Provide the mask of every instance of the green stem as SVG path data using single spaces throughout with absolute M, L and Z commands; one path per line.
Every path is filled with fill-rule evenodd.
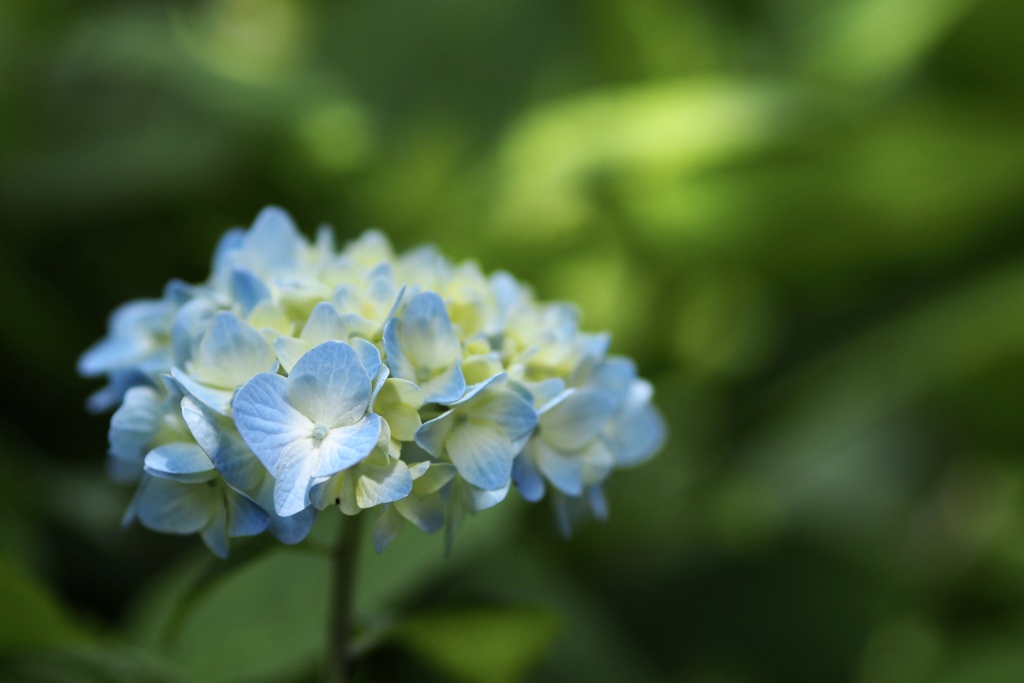
M 352 679 L 357 657 L 352 647 L 353 611 L 356 566 L 360 541 L 361 515 L 350 516 L 342 515 L 341 532 L 333 550 L 333 594 L 330 608 L 329 627 L 329 637 L 327 649 L 326 678 L 327 683 L 349 683 Z

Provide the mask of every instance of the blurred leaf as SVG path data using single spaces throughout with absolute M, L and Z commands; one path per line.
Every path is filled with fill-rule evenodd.
M 270 681 L 313 668 L 322 649 L 329 606 L 329 561 L 323 557 L 281 548 L 270 552 L 217 581 L 186 615 L 175 632 L 167 656 L 200 681 L 219 682 L 239 681 L 243 682 Z
M 512 683 L 521 679 L 552 644 L 560 629 L 559 619 L 542 609 L 521 607 L 486 607 L 415 616 L 404 621 L 396 627 L 393 637 L 454 678 L 467 683 Z
M 818 39 L 809 60 L 813 70 L 859 85 L 903 76 L 922 61 L 929 50 L 933 49 L 943 36 L 977 4 L 977 0 L 846 0 L 832 3 L 816 35 Z
M 0 556 L 0 603 L 3 607 L 0 623 L 0 652 L 30 646 L 45 646 L 77 642 L 86 639 L 84 631 L 73 621 L 64 608 L 45 586 L 17 567 L 8 559 Z
M 503 176 L 498 222 L 515 226 L 514 239 L 551 240 L 551 229 L 561 233 L 580 227 L 592 211 L 588 186 L 600 174 L 633 174 L 639 177 L 638 186 L 653 175 L 681 175 L 729 161 L 776 143 L 794 126 L 795 93 L 765 84 L 723 79 L 672 80 L 623 90 L 606 90 L 529 111 L 513 126 L 502 143 L 498 159 Z
M 42 649 L 0 660 L 0 678 L 7 683 L 185 683 L 186 679 L 166 665 L 141 655 L 124 647 L 111 645 L 60 649 Z

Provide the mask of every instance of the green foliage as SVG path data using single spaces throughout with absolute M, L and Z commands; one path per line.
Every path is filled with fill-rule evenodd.
M 45 586 L 4 557 L 0 557 L 0 602 L 4 607 L 4 619 L 0 621 L 0 652 L 8 652 L 22 648 L 60 645 L 82 641 L 87 636 L 66 612 L 64 608 Z
M 521 608 L 465 609 L 439 613 L 424 614 L 410 618 L 395 629 L 393 637 L 455 679 L 469 683 L 509 683 L 521 680 L 538 658 L 552 645 L 559 628 L 558 620 L 544 610 Z

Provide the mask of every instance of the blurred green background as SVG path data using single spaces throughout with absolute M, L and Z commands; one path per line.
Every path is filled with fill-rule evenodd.
M 291 210 L 307 233 L 329 220 L 344 240 L 376 225 L 402 249 L 430 240 L 451 256 L 509 270 L 535 285 L 540 297 L 578 302 L 587 328 L 612 330 L 616 352 L 632 355 L 654 384 L 672 436 L 658 459 L 609 481 L 612 518 L 561 541 L 547 505 L 528 506 L 516 497 L 468 522 L 447 562 L 439 539 L 408 529 L 384 555 L 363 554 L 358 601 L 367 651 L 362 680 L 896 683 L 1024 681 L 1024 107 L 1024 4 L 1017 0 L 487 0 L 215 0 L 208 2 L 0 1 L 0 347 L 6 360 L 0 436 L 0 677 L 4 681 L 308 681 L 316 678 L 326 613 L 328 514 L 306 548 L 283 551 L 241 542 L 225 566 L 197 542 L 117 526 L 130 493 L 104 480 L 107 418 L 85 415 L 83 398 L 97 386 L 74 376 L 75 357 L 103 332 L 107 312 L 129 297 L 156 296 L 169 277 L 202 280 L 218 234 L 274 202 Z

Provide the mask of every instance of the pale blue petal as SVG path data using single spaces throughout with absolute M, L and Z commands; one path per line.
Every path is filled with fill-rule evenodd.
M 382 364 L 380 353 L 376 346 L 372 343 L 362 338 L 353 338 L 350 343 L 360 360 L 368 377 L 375 379 Z
M 420 462 L 409 463 L 408 468 L 409 466 L 410 473 L 414 481 L 421 479 L 430 469 L 431 465 L 430 461 L 418 461 Z
M 310 506 L 309 492 L 313 479 L 313 469 L 316 457 L 312 457 L 312 449 L 298 447 L 282 457 L 275 474 L 274 507 L 278 515 L 287 517 L 297 513 Z
M 390 371 L 386 364 L 381 363 L 377 369 L 376 373 L 373 377 L 372 384 L 372 391 L 369 403 L 369 406 L 373 406 L 378 396 L 390 374 Z M 399 382 L 404 380 L 395 380 Z
M 444 443 L 451 431 L 455 423 L 454 411 L 451 410 L 421 425 L 415 433 L 415 443 L 434 457 L 440 457 L 444 447 Z
M 111 371 L 108 376 L 108 384 L 90 395 L 87 399 L 85 406 L 87 411 L 94 414 L 104 412 L 116 406 L 121 403 L 127 391 L 133 387 L 146 385 L 151 386 L 153 381 L 139 370 L 132 368 L 130 369 L 119 369 Z
M 128 301 L 113 312 L 108 323 L 108 335 L 88 349 L 78 360 L 77 369 L 80 374 L 87 377 L 103 375 L 117 369 L 137 366 L 147 362 L 147 357 L 160 352 L 160 345 L 157 340 L 169 332 L 172 318 L 178 307 L 172 302 L 156 299 Z M 155 364 L 150 358 L 149 365 Z M 153 368 L 158 371 L 163 368 Z
M 443 301 L 439 295 L 433 292 L 420 292 L 408 302 L 401 318 L 398 333 L 403 353 L 417 369 L 435 370 L 449 367 L 461 359 L 462 350 Z
M 212 461 L 214 465 L 228 484 L 242 491 L 249 491 L 254 488 L 268 475 L 267 471 L 245 443 L 241 436 L 230 421 L 214 413 L 186 396 L 181 403 L 183 417 L 193 436 Z
M 459 473 L 467 482 L 482 489 L 491 490 L 498 489 L 508 484 L 510 480 L 512 461 L 515 454 L 512 449 L 512 443 L 503 429 L 493 423 L 470 418 L 465 422 L 453 428 L 445 442 L 446 450 Z
M 231 279 L 231 297 L 239 306 L 243 316 L 247 317 L 260 302 L 271 299 L 271 292 L 265 283 L 251 271 L 239 266 L 232 268 Z
M 555 488 L 571 496 L 578 496 L 582 494 L 584 486 L 584 461 L 577 453 L 563 453 L 551 447 L 542 439 L 534 443 L 532 447 L 538 469 Z
M 263 509 L 250 499 L 229 489 L 224 492 L 227 508 L 228 525 L 227 534 L 231 537 L 254 536 L 266 530 L 269 522 L 269 516 Z
M 355 477 L 352 471 L 343 471 L 323 481 L 316 483 L 311 487 L 309 495 L 311 502 L 316 509 L 322 510 L 334 505 L 341 505 L 343 500 L 351 499 L 354 505 L 354 483 Z
M 529 502 L 534 503 L 542 499 L 545 492 L 545 485 L 542 477 L 533 463 L 531 454 L 523 451 L 515 459 L 513 463 L 512 478 L 523 498 Z
M 200 537 L 210 550 L 219 558 L 223 560 L 227 559 L 229 553 L 228 546 L 227 519 L 227 513 L 223 504 L 217 507 L 211 521 L 200 533 Z
M 278 337 L 274 342 L 274 347 L 276 355 L 281 364 L 281 366 L 286 372 L 290 373 L 295 365 L 301 357 L 312 349 L 312 345 L 307 340 L 290 337 Z
M 286 517 L 281 517 L 275 514 L 271 515 L 267 531 L 283 543 L 291 545 L 301 542 L 309 535 L 316 518 L 317 510 L 311 506 L 293 515 Z
M 650 404 L 646 404 L 625 413 L 616 420 L 614 433 L 615 445 L 616 466 L 627 467 L 637 465 L 655 454 L 662 446 L 666 437 L 666 429 L 664 420 L 657 408 Z
M 400 514 L 391 506 L 383 507 L 373 523 L 372 528 L 373 542 L 375 550 L 378 554 L 383 552 L 386 548 L 398 535 L 404 527 L 404 520 Z
M 319 454 L 311 475 L 317 477 L 331 476 L 363 460 L 376 447 L 383 423 L 377 414 L 368 414 L 356 424 L 332 428 L 319 445 Z
M 289 214 L 281 208 L 274 206 L 268 206 L 259 213 L 245 237 L 241 256 L 246 264 L 265 274 L 288 269 L 296 264 L 304 241 Z
M 295 407 L 315 423 L 328 427 L 354 424 L 366 412 L 372 390 L 370 380 L 352 347 L 343 342 L 329 341 L 315 347 L 297 362 L 287 380 L 288 399 Z
M 465 391 L 466 385 L 461 368 L 461 364 L 457 362 L 439 374 L 426 380 L 419 382 L 419 386 L 424 396 L 424 401 L 445 404 L 451 404 L 458 401 Z
M 313 423 L 290 404 L 287 397 L 287 382 L 283 377 L 270 373 L 263 373 L 253 378 L 237 392 L 233 404 L 232 415 L 236 426 L 246 443 L 271 473 L 276 472 L 283 456 L 294 443 L 304 440 L 311 441 Z
M 77 370 L 80 375 L 86 377 L 96 377 L 110 372 L 116 369 L 134 364 L 145 348 L 136 338 L 108 337 L 97 342 L 83 353 L 77 364 Z
M 483 392 L 487 390 L 494 392 L 504 388 L 508 380 L 507 374 L 502 372 L 474 385 L 469 386 L 458 400 L 447 405 L 454 406 L 463 405 L 468 403 L 475 399 Z
M 561 394 L 565 389 L 565 381 L 559 378 L 552 378 L 538 382 L 514 382 L 509 384 L 512 386 L 521 385 L 531 394 L 534 406 L 538 408 L 547 404 Z
M 231 312 L 221 311 L 214 315 L 211 325 L 201 341 L 189 372 L 198 382 L 222 389 L 237 389 L 256 374 L 273 369 L 277 361 L 273 350 L 260 333 Z
M 233 228 L 224 233 L 216 246 L 211 266 L 211 279 L 217 291 L 227 291 L 232 262 L 244 243 L 246 232 L 240 228 Z
M 307 537 L 316 519 L 316 510 L 311 507 L 307 508 L 296 514 L 286 517 L 279 516 L 274 509 L 274 481 L 272 477 L 266 476 L 254 493 L 254 498 L 269 517 L 267 531 L 284 544 L 297 544 Z
M 583 464 L 583 482 L 587 485 L 601 483 L 607 478 L 615 464 L 615 458 L 604 436 L 594 440 L 578 452 Z
M 361 316 L 354 313 L 343 313 L 341 317 L 345 332 L 342 338 L 349 339 L 353 337 L 357 337 L 369 339 L 376 337 L 379 333 L 379 328 L 378 324 Z
M 121 519 L 120 524 L 122 529 L 128 528 L 138 517 L 137 513 L 138 501 L 145 488 L 146 480 L 143 480 L 140 485 L 136 490 L 130 502 Z
M 630 359 L 623 357 L 613 357 L 607 359 L 597 366 L 592 375 L 588 378 L 587 385 L 612 393 L 616 398 L 616 403 L 620 404 L 626 397 L 637 374 L 635 363 Z
M 183 483 L 166 479 L 149 477 L 141 484 L 136 503 L 136 513 L 139 520 L 144 526 L 155 531 L 176 534 L 190 534 L 198 532 L 212 522 L 215 516 L 218 492 L 205 483 L 195 484 Z
M 406 519 L 426 533 L 435 533 L 443 527 L 445 522 L 445 502 L 442 496 L 438 493 L 421 495 L 414 493 L 396 502 L 391 506 Z
M 162 296 L 163 300 L 170 302 L 175 306 L 182 306 L 197 296 L 199 292 L 197 287 L 177 278 L 173 278 L 164 285 Z
M 570 389 L 541 410 L 540 425 L 544 440 L 559 450 L 568 451 L 578 450 L 594 439 L 597 435 L 609 422 L 612 417 L 616 407 L 614 399 L 607 392 L 585 389 Z
M 218 309 L 213 303 L 205 299 L 194 299 L 182 307 L 175 315 L 171 330 L 172 353 L 174 365 L 182 368 L 186 362 L 192 359 L 204 334 Z
M 564 495 L 556 491 L 551 497 L 552 503 L 554 509 L 556 521 L 560 534 L 567 539 L 571 537 L 573 529 L 573 521 L 574 515 L 571 500 Z
M 411 493 L 413 486 L 413 481 L 408 467 L 401 460 L 389 460 L 389 464 L 384 466 L 373 465 L 364 463 L 357 470 L 358 474 L 355 489 L 356 501 L 360 508 L 364 509 L 393 502 L 406 497 Z
M 216 472 L 213 463 L 207 455 L 198 444 L 180 442 L 165 444 L 153 449 L 146 455 L 144 463 L 146 472 L 154 476 L 188 482 L 202 482 L 213 478 Z
M 602 521 L 607 521 L 609 516 L 607 501 L 603 489 L 601 485 L 595 484 L 587 487 L 586 492 L 586 499 L 595 518 Z
M 125 395 L 123 403 L 112 416 L 108 435 L 111 455 L 122 460 L 140 461 L 149 449 L 156 434 L 164 413 L 163 398 L 151 387 L 141 386 L 129 389 Z
M 436 492 L 453 479 L 457 472 L 454 466 L 449 463 L 424 461 L 410 466 L 410 470 L 414 479 L 414 489 L 417 494 L 427 494 Z
M 416 370 L 410 359 L 403 354 L 401 344 L 399 340 L 399 321 L 393 317 L 386 324 L 383 331 L 383 340 L 387 362 L 392 376 L 410 381 L 417 382 Z
M 464 487 L 466 505 L 467 509 L 474 514 L 495 506 L 501 502 L 506 498 L 511 485 L 510 480 L 503 487 L 493 490 L 486 490 L 478 488 L 474 486 L 468 486 Z
M 326 255 L 333 254 L 336 250 L 335 235 L 334 231 L 330 225 L 324 224 L 317 228 L 315 239 L 315 245 L 318 251 Z
M 300 337 L 315 346 L 325 341 L 336 340 L 347 340 L 347 331 L 344 323 L 336 307 L 328 302 L 320 302 L 313 309 L 303 328 Z
M 608 332 L 594 334 L 580 333 L 575 340 L 575 344 L 581 356 L 569 380 L 569 384 L 575 386 L 585 382 L 587 378 L 591 377 L 597 367 L 604 361 L 611 340 Z
M 468 407 L 468 414 L 477 419 L 490 421 L 502 427 L 506 432 L 511 440 L 515 441 L 532 432 L 538 423 L 538 415 L 529 401 L 525 400 L 515 392 L 506 390 L 498 392 L 488 399 Z
M 127 484 L 138 482 L 144 472 L 144 468 L 141 460 L 136 460 L 130 461 L 111 456 L 107 456 L 105 463 L 105 470 L 108 477 L 116 483 Z
M 234 394 L 234 390 L 216 389 L 197 382 L 194 378 L 175 367 L 171 371 L 172 377 L 181 390 L 208 407 L 223 415 L 230 413 L 232 408 L 232 398 Z

